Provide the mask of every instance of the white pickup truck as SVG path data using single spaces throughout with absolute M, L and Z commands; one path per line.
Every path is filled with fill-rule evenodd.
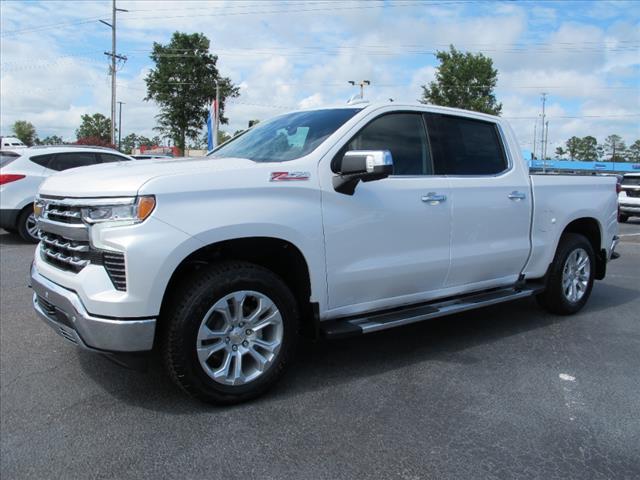
M 359 105 L 294 112 L 263 122 L 214 150 L 208 157 L 174 161 L 126 162 L 69 170 L 48 178 L 41 186 L 34 209 L 42 236 L 31 271 L 34 307 L 39 316 L 67 340 L 96 352 L 140 352 L 158 349 L 173 380 L 187 392 L 208 402 L 231 403 L 255 397 L 274 384 L 291 361 L 299 333 L 331 338 L 368 333 L 533 295 L 551 312 L 571 315 L 585 306 L 595 279 L 602 279 L 617 242 L 616 178 L 530 175 L 512 130 L 502 118 L 448 108 L 393 104 Z

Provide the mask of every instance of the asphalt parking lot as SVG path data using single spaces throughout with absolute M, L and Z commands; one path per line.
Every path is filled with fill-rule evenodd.
M 332 342 L 304 343 L 293 368 L 273 392 L 254 402 L 230 408 L 217 408 L 192 401 L 175 388 L 155 364 L 146 372 L 123 369 L 104 358 L 78 350 L 45 326 L 32 312 L 26 278 L 34 248 L 0 230 L 0 438 L 2 478 L 255 478 L 331 479 L 354 478 L 474 478 L 607 479 L 640 478 L 640 221 L 622 225 L 621 259 L 611 262 L 608 277 L 595 285 L 591 300 L 579 315 L 559 318 L 545 313 L 530 299 L 354 339 Z

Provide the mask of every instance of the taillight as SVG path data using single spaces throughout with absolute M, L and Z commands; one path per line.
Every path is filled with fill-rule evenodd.
M 0 174 L 0 185 L 2 185 L 16 181 L 25 178 L 25 175 L 17 174 Z
M 621 182 L 619 180 L 616 184 L 616 193 L 619 194 L 622 190 Z

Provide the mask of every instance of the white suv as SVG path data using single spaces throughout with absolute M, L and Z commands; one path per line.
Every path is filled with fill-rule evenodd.
M 131 158 L 111 149 L 98 147 L 82 146 L 51 146 L 24 148 L 14 152 L 4 152 L 0 158 L 0 227 L 8 231 L 18 233 L 23 239 L 36 243 L 38 239 L 32 204 L 38 188 L 44 179 L 57 172 L 73 168 L 104 163 L 132 160 Z

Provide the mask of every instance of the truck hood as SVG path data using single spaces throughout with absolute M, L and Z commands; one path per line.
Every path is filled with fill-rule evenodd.
M 246 159 L 235 158 L 213 159 L 206 157 L 172 159 L 124 161 L 71 169 L 53 175 L 47 178 L 40 187 L 39 193 L 45 195 L 72 197 L 100 197 L 135 196 L 144 184 L 155 178 L 188 174 L 198 176 L 227 171 L 233 171 L 249 169 L 258 165 L 254 162 Z

